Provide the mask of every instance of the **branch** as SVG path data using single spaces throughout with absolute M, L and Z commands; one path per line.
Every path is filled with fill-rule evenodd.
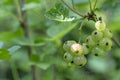
M 120 42 L 114 37 L 112 37 L 113 42 L 120 48 Z
M 89 0 L 90 8 L 91 13 L 92 12 L 92 8 L 91 1 Z
M 21 22 L 21 25 L 24 31 L 24 34 L 26 38 L 30 39 L 29 27 L 27 22 L 27 18 L 25 14 L 26 12 L 25 11 L 21 11 L 22 16 L 23 20 L 23 22 Z M 37 80 L 36 68 L 35 65 L 31 65 L 31 71 L 33 80 Z M 27 46 L 27 49 L 29 58 L 29 60 L 32 54 L 32 47 L 31 46 Z M 27 0 L 21 0 L 21 8 L 23 8 L 25 4 L 25 1 Z
M 29 39 L 30 39 L 30 34 L 29 27 L 27 21 L 26 12 L 22 10 L 20 10 L 24 7 L 25 3 L 26 0 L 21 0 L 21 9 L 19 3 L 18 4 L 18 0 L 14 0 L 15 4 L 16 4 L 16 8 L 18 15 L 18 16 L 20 20 L 19 21 L 22 28 L 24 32 L 24 36 Z M 31 72 L 33 79 L 34 80 L 39 80 L 37 78 L 36 69 L 35 65 L 32 65 L 31 68 Z M 27 47 L 27 51 L 29 59 L 30 59 L 30 57 L 32 53 L 32 47 L 30 46 L 25 46 Z
M 17 0 L 14 0 L 14 1 L 16 8 L 18 16 L 19 21 L 21 22 L 22 20 L 22 16 L 20 8 L 20 6 Z
M 84 15 L 83 15 L 80 13 L 75 9 L 71 7 L 63 0 L 61 0 L 69 9 L 80 16 L 84 18 L 86 16 Z

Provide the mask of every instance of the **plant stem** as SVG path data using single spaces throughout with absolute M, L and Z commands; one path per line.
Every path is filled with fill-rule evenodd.
M 82 28 L 84 23 L 84 19 L 81 23 L 79 28 L 80 34 L 79 42 L 77 43 L 80 43 L 82 34 Z
M 97 2 L 97 0 L 95 0 L 95 4 L 94 5 L 93 10 L 95 10 Z
M 55 63 L 53 66 L 53 80 L 54 80 L 58 79 L 56 77 L 57 73 Z
M 74 0 L 71 0 L 72 2 L 73 9 L 75 9 L 75 5 Z
M 18 74 L 16 66 L 14 60 L 11 59 L 10 61 L 11 67 L 13 78 L 15 80 L 19 80 L 19 74 Z
M 64 0 L 61 0 L 69 9 L 80 16 L 84 18 L 85 16 L 80 13 L 76 10 L 68 5 Z
M 89 0 L 90 8 L 91 13 L 92 12 L 92 8 L 91 1 Z
M 20 9 L 25 8 L 24 7 L 25 3 L 26 0 L 21 0 L 21 8 L 20 7 L 19 2 L 18 4 L 18 0 L 15 0 L 16 7 L 18 15 L 21 20 L 19 20 L 20 22 L 20 24 L 24 32 L 24 36 L 29 39 L 30 39 L 30 34 L 29 27 L 27 21 L 26 12 Z M 36 69 L 35 65 L 31 65 L 31 71 L 32 77 L 33 79 L 31 80 L 39 80 L 37 78 Z M 32 53 L 32 47 L 30 46 L 26 46 L 29 59 L 30 59 L 30 57 Z
M 19 21 L 22 21 L 22 16 L 19 3 L 18 4 L 18 0 L 14 0 L 14 1 L 16 8 L 18 16 Z
M 25 11 L 22 10 L 21 12 L 23 17 L 23 22 L 21 22 L 21 26 L 23 27 L 25 37 L 29 39 L 30 39 L 29 27 L 27 23 L 27 18 L 25 14 Z M 33 80 L 37 80 L 36 68 L 35 65 L 31 65 L 31 72 Z M 32 47 L 31 46 L 27 46 L 27 48 L 29 59 L 32 53 Z M 24 8 L 25 2 L 25 0 L 21 0 L 21 8 Z

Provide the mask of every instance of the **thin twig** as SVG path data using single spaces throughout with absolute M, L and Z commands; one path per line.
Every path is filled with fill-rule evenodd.
M 85 16 L 80 13 L 76 10 L 68 5 L 64 0 L 61 0 L 69 9 L 80 16 L 84 18 Z
M 17 0 L 14 0 L 14 1 L 16 8 L 18 16 L 19 21 L 22 21 L 22 16 L 20 8 L 20 6 Z
M 80 43 L 81 39 L 82 32 L 82 28 L 84 23 L 84 19 L 81 23 L 79 28 L 80 34 L 79 42 L 77 43 Z
M 74 0 L 71 0 L 72 2 L 73 9 L 75 9 L 75 5 Z
M 92 8 L 91 1 L 89 0 L 90 8 L 91 13 L 92 12 Z
M 16 67 L 15 62 L 12 58 L 10 61 L 11 65 L 11 67 L 13 78 L 15 80 L 19 80 L 19 75 Z
M 112 37 L 113 42 L 120 48 L 120 42 L 114 37 Z
M 23 8 L 25 4 L 25 1 L 27 0 L 21 0 L 21 8 L 20 7 L 19 2 L 18 4 L 18 0 L 15 0 L 16 9 L 18 14 L 18 16 L 20 20 L 19 19 L 20 23 L 20 24 L 24 31 L 24 36 L 29 39 L 30 39 L 29 27 L 27 21 L 26 12 L 20 9 Z M 36 74 L 37 76 L 36 72 L 36 68 L 33 64 L 31 67 L 31 71 L 33 79 L 33 80 L 37 80 L 37 77 Z M 32 53 L 32 47 L 30 46 L 26 46 L 27 48 L 29 59 Z
M 94 5 L 93 10 L 95 10 L 97 2 L 97 0 L 95 0 L 95 4 Z

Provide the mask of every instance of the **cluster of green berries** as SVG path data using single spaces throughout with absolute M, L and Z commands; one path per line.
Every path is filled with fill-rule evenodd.
M 93 31 L 91 35 L 90 35 L 86 38 L 85 43 L 81 44 L 80 44 L 73 40 L 66 41 L 63 46 L 63 47 L 66 52 L 64 55 L 64 59 L 67 63 L 72 64 L 74 64 L 81 67 L 85 65 L 87 61 L 87 57 L 86 59 L 85 55 L 88 55 L 86 54 L 91 53 L 96 56 L 101 56 L 103 55 L 111 49 L 112 45 L 112 40 L 111 42 L 112 35 L 111 31 L 107 28 L 105 23 L 101 21 L 97 21 L 95 24 L 96 30 Z
M 70 41 L 66 41 L 63 46 L 63 47 L 66 52 L 64 55 L 64 59 L 67 63 L 72 64 L 74 64 L 81 67 L 85 65 L 87 61 L 86 57 L 84 55 L 83 50 L 84 52 L 83 46 L 75 41 L 71 40 Z

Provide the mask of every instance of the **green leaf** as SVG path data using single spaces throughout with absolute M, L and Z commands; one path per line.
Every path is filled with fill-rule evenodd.
M 33 62 L 29 62 L 29 65 L 33 65 L 37 66 L 37 67 L 42 69 L 45 70 L 50 67 L 50 63 L 39 63 Z
M 16 39 L 13 41 L 17 43 L 16 44 L 24 46 L 41 46 L 45 44 L 45 43 L 42 42 L 36 43 L 28 39 L 24 38 L 20 39 L 22 38 L 18 39 Z
M 15 52 L 17 50 L 21 48 L 22 47 L 15 45 L 17 46 L 13 46 L 7 50 L 11 53 L 11 54 Z
M 32 2 L 27 4 L 24 6 L 25 7 L 21 9 L 23 10 L 30 10 L 38 7 L 40 5 L 37 3 Z
M 11 55 L 10 55 L 8 50 L 6 49 L 0 49 L 0 59 L 5 60 L 9 60 L 11 57 Z
M 22 29 L 19 29 L 13 32 L 11 32 L 5 31 L 0 33 L 0 40 L 4 41 L 5 42 L 9 42 L 16 38 L 21 37 L 23 36 L 23 32 Z
M 72 21 L 76 19 L 75 18 L 74 16 L 70 16 L 69 14 L 69 10 L 67 8 L 62 5 L 64 4 L 59 4 L 61 3 L 57 4 L 56 3 L 55 7 L 54 7 L 47 12 L 46 13 L 45 15 L 48 19 L 53 20 L 59 21 L 62 22 Z
M 46 63 L 38 63 L 40 64 L 36 64 L 36 66 L 44 70 L 45 70 L 50 67 L 50 64 Z
M 39 55 L 37 54 L 33 54 L 30 56 L 30 60 L 33 62 L 39 62 L 40 60 Z
M 63 23 L 56 25 L 54 25 L 47 30 L 47 34 L 51 37 L 52 37 L 52 40 L 56 40 L 60 39 L 74 28 L 77 24 L 77 22 L 73 23 L 71 23 L 65 24 L 67 23 Z

